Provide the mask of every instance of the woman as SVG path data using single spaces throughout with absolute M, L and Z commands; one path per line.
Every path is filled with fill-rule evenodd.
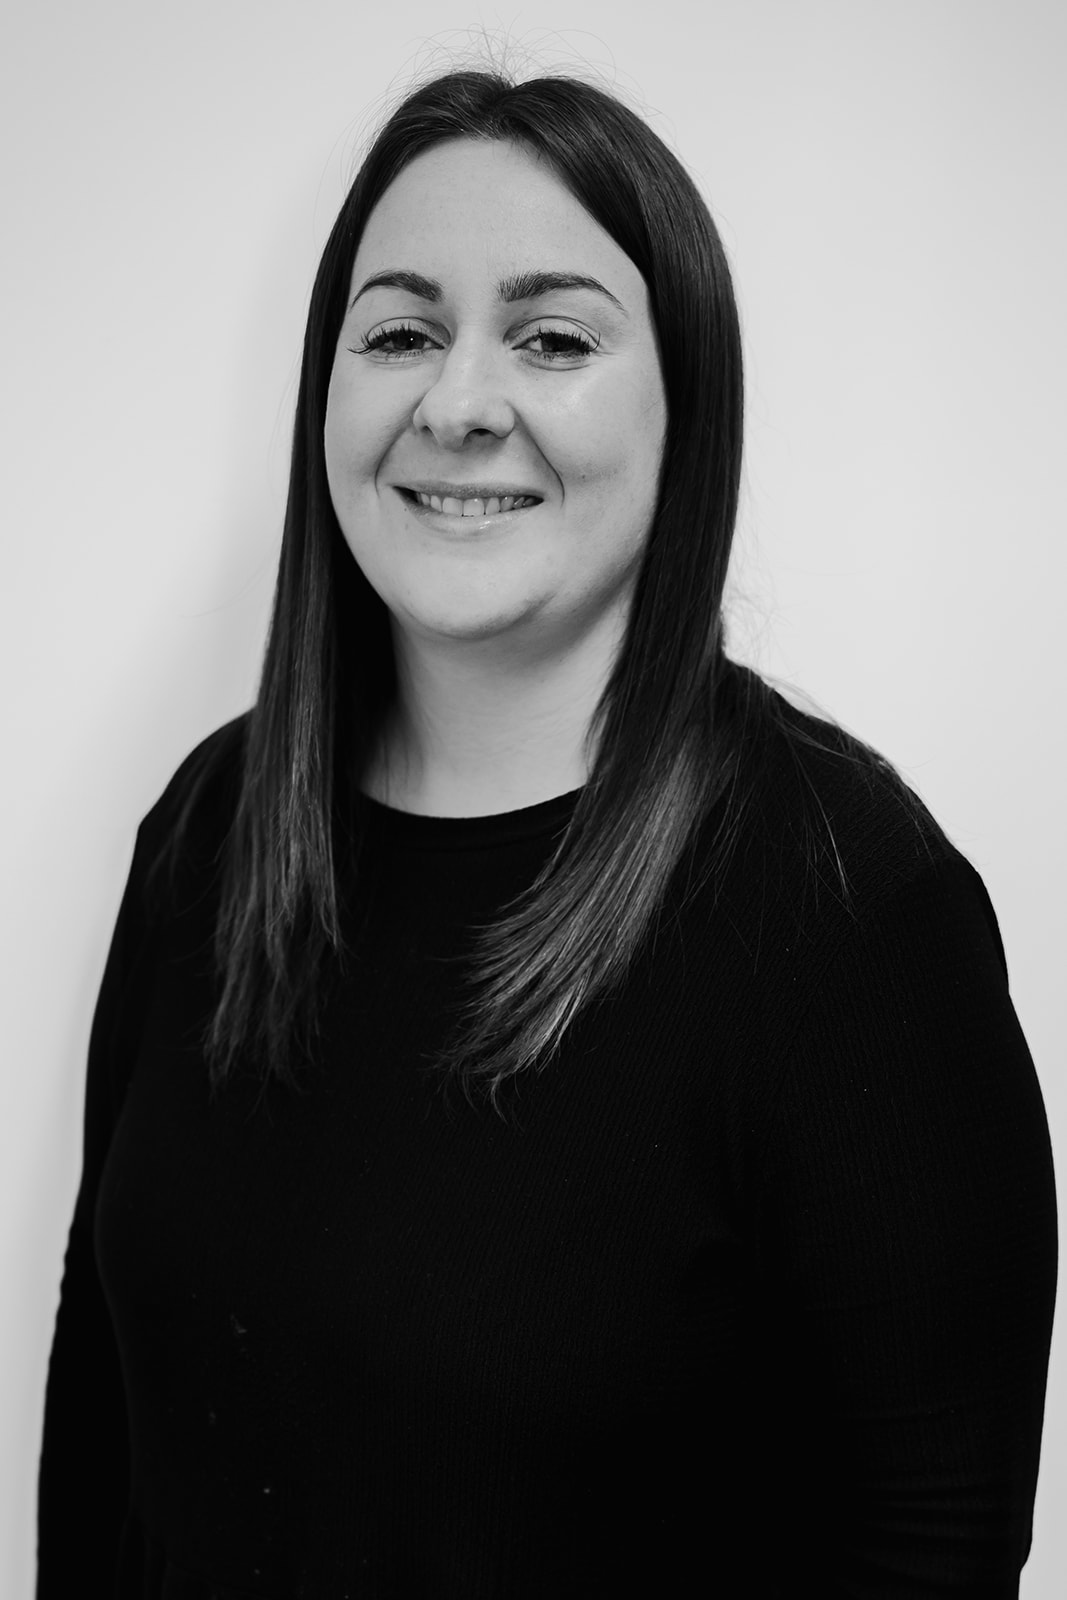
M 741 468 L 740 338 L 727 263 L 706 208 L 678 163 L 636 115 L 587 84 L 459 71 L 413 92 L 379 134 L 330 234 L 311 299 L 275 616 L 256 707 L 195 751 L 142 825 L 92 1031 L 83 1166 L 50 1371 L 40 1497 L 40 1595 L 516 1597 L 609 1594 L 1015 1596 L 1030 1537 L 1055 1278 L 1055 1196 L 1042 1099 L 1009 996 L 995 916 L 978 877 L 877 754 L 790 706 L 724 656 L 721 605 Z

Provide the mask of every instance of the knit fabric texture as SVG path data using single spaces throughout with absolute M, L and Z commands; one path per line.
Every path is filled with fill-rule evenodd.
M 186 861 L 172 892 L 149 875 L 183 792 L 184 766 L 141 827 L 93 1024 L 87 1082 L 83 1176 L 69 1241 L 48 1384 L 39 1507 L 39 1600 L 116 1594 L 122 1600 L 544 1600 L 575 1596 L 1015 1596 L 1030 1543 L 1056 1271 L 1055 1197 L 1047 1127 L 1035 1070 L 1013 1009 L 995 916 L 979 877 L 925 813 L 849 756 L 848 740 L 790 708 L 794 737 L 762 733 L 757 787 L 726 874 L 702 882 L 700 840 L 622 985 L 583 1012 L 547 1069 L 514 1082 L 502 1117 L 444 1084 L 430 1064 L 448 1035 L 472 933 L 534 879 L 571 814 L 574 794 L 501 816 L 429 819 L 364 801 L 364 869 L 344 885 L 350 958 L 330 984 L 315 1061 L 297 1090 L 263 1085 L 252 1061 L 212 1100 L 200 1040 L 215 992 L 211 958 L 219 853 L 231 817 L 233 783 L 216 783 L 195 817 Z

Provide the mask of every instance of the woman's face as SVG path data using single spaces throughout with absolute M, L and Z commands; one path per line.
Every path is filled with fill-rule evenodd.
M 414 160 L 385 192 L 368 221 L 354 262 L 347 313 L 332 368 L 325 428 L 326 463 L 333 505 L 352 554 L 404 633 L 434 640 L 498 640 L 554 650 L 573 645 L 591 630 L 622 621 L 654 510 L 666 421 L 666 405 L 645 285 L 635 265 L 542 162 L 512 143 L 460 140 L 435 147 Z

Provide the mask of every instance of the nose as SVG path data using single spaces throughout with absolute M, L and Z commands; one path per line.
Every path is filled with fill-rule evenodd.
M 515 414 L 506 392 L 505 355 L 501 361 L 492 352 L 456 341 L 437 370 L 436 379 L 423 395 L 415 409 L 412 420 L 416 429 L 429 431 L 443 448 L 458 449 L 474 436 L 505 438 L 515 426 Z

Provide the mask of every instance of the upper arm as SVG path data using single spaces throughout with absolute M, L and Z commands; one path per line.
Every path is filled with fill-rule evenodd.
M 94 1243 L 95 1201 L 130 1068 L 139 997 L 138 973 L 146 960 L 148 932 L 142 885 L 150 846 L 142 831 L 118 914 L 94 1013 L 88 1053 L 80 1187 L 68 1239 L 46 1390 L 38 1495 L 38 1598 L 48 1600 L 87 1588 L 105 1593 L 113 1582 L 120 1535 L 126 1512 L 129 1478 L 126 1409 L 121 1370 L 108 1307 L 97 1270 Z
M 1029 1546 L 1056 1275 L 1055 1198 L 1047 1126 L 1034 1068 L 1010 999 L 992 911 L 973 871 L 958 859 L 927 871 L 852 931 L 809 1004 L 781 1090 L 768 1157 L 763 1244 L 793 1356 L 812 1384 L 806 1426 L 820 1431 L 812 1456 L 831 1506 L 816 1538 L 843 1594 L 1013 1596 Z

